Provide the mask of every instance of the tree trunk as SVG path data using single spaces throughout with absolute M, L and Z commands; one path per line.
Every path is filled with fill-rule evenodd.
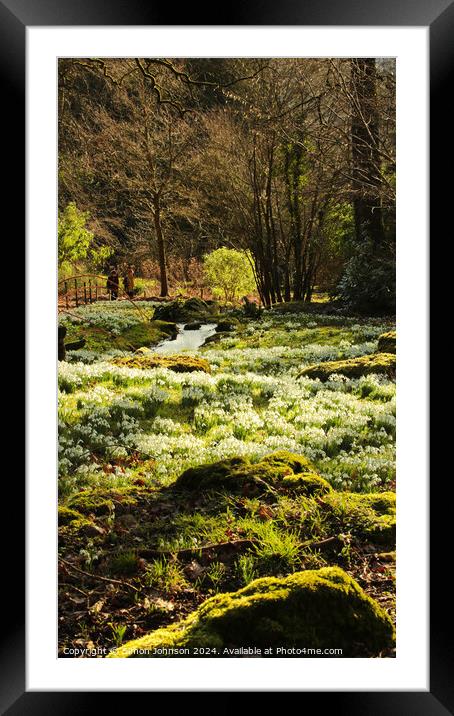
M 353 177 L 355 231 L 357 240 L 362 241 L 365 235 L 370 237 L 376 249 L 383 245 L 384 235 L 381 204 L 379 188 L 380 184 L 379 171 L 380 160 L 379 151 L 379 121 L 376 88 L 376 60 L 372 58 L 360 58 L 351 60 L 351 76 L 353 103 L 352 107 L 351 142 L 352 149 Z
M 154 208 L 153 215 L 156 234 L 158 253 L 158 258 L 160 270 L 160 279 L 161 287 L 160 296 L 164 297 L 168 296 L 168 282 L 167 277 L 166 254 L 165 242 L 162 230 L 161 222 L 159 197 L 154 198 Z

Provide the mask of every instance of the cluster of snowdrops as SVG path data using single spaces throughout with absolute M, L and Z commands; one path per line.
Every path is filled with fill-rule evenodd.
M 74 351 L 67 362 L 59 363 L 59 484 L 61 496 L 66 496 L 84 487 L 100 485 L 125 485 L 137 478 L 154 485 L 168 485 L 186 468 L 238 455 L 246 455 L 257 459 L 277 449 L 284 449 L 307 456 L 334 488 L 366 492 L 393 488 L 395 472 L 395 382 L 384 376 L 370 375 L 352 379 L 334 373 L 325 383 L 299 375 L 303 367 L 314 363 L 369 354 L 376 350 L 378 336 L 389 327 L 377 322 L 360 323 L 336 316 L 284 315 L 267 314 L 263 320 L 243 324 L 242 329 L 202 349 L 203 357 L 209 361 L 211 372 L 177 373 L 161 367 L 151 369 L 131 368 L 111 363 L 115 352 L 97 355 L 89 351 Z M 144 319 L 123 303 L 117 306 L 89 307 L 90 319 L 106 327 L 116 311 L 115 329 Z

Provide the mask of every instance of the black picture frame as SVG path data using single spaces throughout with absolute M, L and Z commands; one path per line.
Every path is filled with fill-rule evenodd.
M 450 0 L 380 0 L 341 0 L 302 0 L 297 6 L 293 0 L 266 0 L 214 6 L 211 12 L 205 6 L 186 3 L 179 8 L 172 4 L 142 0 L 112 0 L 108 3 L 98 0 L 0 0 L 0 65 L 4 153 L 7 146 L 11 151 L 3 197 L 8 213 L 15 218 L 14 236 L 18 238 L 21 224 L 20 217 L 25 216 L 24 170 L 25 164 L 25 92 L 26 30 L 27 26 L 110 25 L 189 25 L 424 26 L 430 27 L 431 220 L 430 231 L 435 237 L 445 207 L 450 205 L 450 181 L 444 181 L 434 170 L 438 159 L 451 166 L 452 148 L 446 138 L 450 136 L 451 113 L 446 111 L 449 105 L 451 72 L 454 66 L 454 2 Z M 443 579 L 433 578 L 431 591 L 430 692 L 304 692 L 304 706 L 315 697 L 318 707 L 335 708 L 337 714 L 437 716 L 454 713 L 454 667 L 453 632 L 450 619 L 452 601 L 449 587 L 443 588 Z M 4 550 L 2 570 L 7 577 L 3 592 L 13 589 L 2 623 L 0 655 L 0 713 L 17 714 L 54 713 L 75 714 L 87 710 L 87 700 L 100 705 L 98 694 L 79 692 L 31 692 L 25 690 L 24 559 L 24 544 L 20 544 L 21 534 L 20 523 L 21 509 L 15 509 L 14 549 Z M 432 557 L 446 541 L 442 534 L 443 526 L 450 523 L 451 501 L 441 498 L 438 489 L 431 489 L 431 531 Z M 15 480 L 8 476 L 8 501 L 16 506 L 25 504 L 24 482 L 19 480 L 15 463 Z M 25 242 L 16 241 L 18 267 L 25 264 Z M 415 589 L 426 589 L 415 573 Z M 18 354 L 15 358 L 15 372 L 21 363 Z M 20 327 L 17 335 L 19 343 L 22 331 Z M 21 432 L 15 422 L 15 434 Z M 416 337 L 415 348 L 421 350 Z

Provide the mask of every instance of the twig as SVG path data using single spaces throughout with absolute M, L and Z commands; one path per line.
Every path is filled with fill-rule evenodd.
M 194 547 L 175 550 L 160 551 L 156 550 L 144 549 L 138 550 L 138 556 L 150 559 L 157 559 L 161 557 L 175 556 L 178 557 L 189 557 L 206 553 L 210 551 L 222 552 L 224 550 L 231 552 L 235 552 L 240 549 L 254 546 L 258 544 L 258 540 L 252 539 L 238 539 L 236 540 L 219 543 L 214 543 L 198 547 Z
M 327 545 L 337 541 L 342 542 L 338 536 L 331 536 L 331 537 L 318 541 L 308 541 L 300 544 L 301 549 L 308 547 L 315 547 L 313 548 L 323 547 Z
M 86 576 L 91 577 L 95 579 L 128 587 L 132 589 L 137 592 L 141 591 L 133 585 L 128 582 L 100 576 L 83 570 L 75 566 L 71 563 L 64 559 L 59 556 L 59 560 L 70 568 Z
M 89 598 L 90 594 L 73 585 L 72 584 L 59 582 L 59 587 L 68 587 L 73 590 L 78 592 L 84 596 L 84 597 Z

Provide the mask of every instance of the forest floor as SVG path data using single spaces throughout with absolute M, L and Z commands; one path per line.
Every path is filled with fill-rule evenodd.
M 257 320 L 240 317 L 233 332 L 221 334 L 193 355 L 208 362 L 202 370 L 180 373 L 163 366 L 145 367 L 124 362 L 139 345 L 153 346 L 165 337 L 162 324 L 151 322 L 153 304 L 139 303 L 140 312 L 125 301 L 80 307 L 63 318 L 70 340 L 86 337 L 85 349 L 68 352 L 67 361 L 59 363 L 59 656 L 105 655 L 109 650 L 160 627 L 180 621 L 214 594 L 235 591 L 261 576 L 283 576 L 304 570 L 339 565 L 395 620 L 395 382 L 390 376 L 373 374 L 352 378 L 334 373 L 324 382 L 301 375 L 301 370 L 310 365 L 372 354 L 377 350 L 377 336 L 394 328 L 392 319 L 366 319 L 296 312 L 267 311 Z M 239 490 L 212 485 L 203 490 L 188 490 L 176 479 L 187 469 L 240 457 L 246 466 L 258 464 L 276 451 L 305 456 L 333 490 L 309 495 L 282 488 L 280 484 L 245 485 Z M 379 656 L 394 656 L 393 648 Z

